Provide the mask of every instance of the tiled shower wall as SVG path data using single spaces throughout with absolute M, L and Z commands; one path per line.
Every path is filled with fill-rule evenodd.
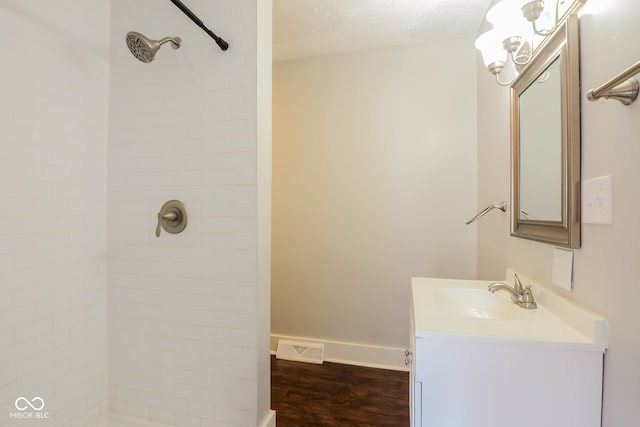
M 231 44 L 229 50 L 223 53 L 213 41 L 169 2 L 117 0 L 112 1 L 112 29 L 109 164 L 109 322 L 110 400 L 111 410 L 179 426 L 256 426 L 257 389 L 256 272 L 257 268 L 256 103 L 256 1 L 191 0 L 189 6 L 209 27 Z M 125 34 L 132 29 L 150 37 L 181 36 L 184 45 L 175 51 L 165 44 L 151 64 L 143 64 L 130 55 L 124 43 Z M 157 213 L 164 202 L 177 198 L 187 206 L 189 224 L 182 234 L 155 236 Z
M 106 191 L 109 48 L 109 2 L 102 0 L 75 1 L 21 0 L 1 0 L 0 8 L 0 193 L 0 426 L 77 426 L 107 408 L 107 324 L 106 319 L 107 279 L 106 262 L 107 238 Z M 44 406 L 40 412 L 51 418 L 31 421 L 12 417 L 17 411 L 15 402 L 20 396 L 30 400 L 37 396 L 43 398 Z
M 255 426 L 257 393 L 256 236 L 257 231 L 256 144 L 256 1 L 189 1 L 189 6 L 232 45 L 228 52 L 221 52 L 211 39 L 168 2 L 109 0 L 2 0 L 0 8 L 0 188 L 0 426 L 84 426 L 88 420 L 109 409 L 181 426 Z M 179 34 L 185 42 L 178 51 L 164 45 L 153 64 L 142 64 L 130 56 L 123 42 L 128 30 L 137 30 L 153 38 Z M 167 199 L 182 199 L 189 211 L 189 225 L 183 234 L 154 236 L 157 210 Z M 11 419 L 17 397 L 42 397 L 48 420 Z

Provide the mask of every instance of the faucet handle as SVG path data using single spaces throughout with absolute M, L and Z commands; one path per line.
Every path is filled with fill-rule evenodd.
M 518 276 L 515 272 L 512 272 L 512 274 L 514 278 L 515 283 L 514 284 L 514 290 L 521 295 L 525 294 L 524 293 L 524 289 Z
M 526 286 L 526 287 L 523 291 L 521 300 L 519 304 L 521 307 L 529 309 L 533 309 L 537 308 L 537 303 L 535 302 L 531 288 L 531 286 Z

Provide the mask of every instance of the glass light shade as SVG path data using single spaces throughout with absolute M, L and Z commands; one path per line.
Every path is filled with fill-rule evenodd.
M 538 29 L 543 29 L 554 28 L 556 24 L 555 19 L 555 3 L 548 0 L 545 4 L 545 8 L 536 21 L 536 25 Z
M 533 33 L 533 29 L 530 23 L 525 20 L 521 15 L 519 15 L 507 20 L 494 24 L 494 30 L 496 33 L 496 37 L 501 41 L 511 37 L 518 36 L 523 40 L 529 40 Z
M 486 20 L 495 25 L 515 20 L 516 17 L 523 17 L 521 7 L 530 0 L 503 0 L 490 7 L 486 14 Z
M 533 32 L 531 24 L 524 18 L 521 8 L 523 4 L 527 3 L 527 0 L 503 0 L 490 8 L 486 16 L 487 21 L 491 22 L 498 33 L 501 40 L 515 36 L 519 36 L 523 39 L 528 39 Z
M 491 64 L 499 61 L 503 62 L 505 61 L 507 52 L 503 49 L 502 42 L 495 30 L 490 30 L 485 32 L 478 37 L 475 42 L 475 47 L 481 52 L 485 66 L 489 66 Z

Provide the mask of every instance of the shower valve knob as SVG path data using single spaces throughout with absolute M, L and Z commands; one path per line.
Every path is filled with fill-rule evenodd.
M 187 224 L 187 214 L 185 205 L 181 202 L 177 200 L 170 200 L 165 203 L 157 214 L 158 221 L 157 226 L 155 231 L 156 237 L 160 237 L 161 231 L 163 228 L 167 233 L 175 234 L 179 233 L 185 229 Z
M 176 212 L 169 212 L 162 215 L 162 219 L 170 222 L 174 222 L 178 220 L 179 216 L 180 215 Z

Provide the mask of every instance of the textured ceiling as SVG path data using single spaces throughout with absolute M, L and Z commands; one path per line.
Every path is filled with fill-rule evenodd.
M 274 0 L 273 21 L 273 61 L 321 55 L 386 46 L 416 43 L 439 39 L 464 38 L 474 38 L 490 0 Z

